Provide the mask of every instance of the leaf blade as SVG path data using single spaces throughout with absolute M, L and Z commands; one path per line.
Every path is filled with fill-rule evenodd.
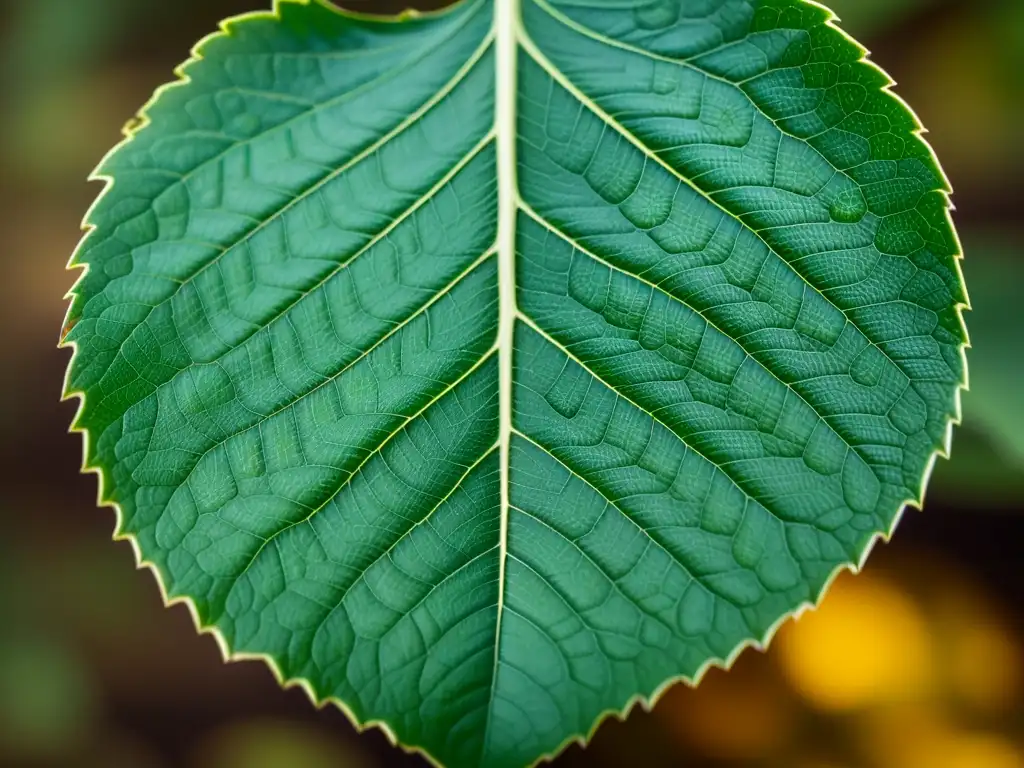
M 818 5 L 793 0 L 718 3 L 684 17 L 675 1 L 637 8 L 538 1 L 465 2 L 441 14 L 384 21 L 293 0 L 264 15 L 228 24 L 142 129 L 102 165 L 117 180 L 93 211 L 96 226 L 77 255 L 90 269 L 74 291 L 66 341 L 75 347 L 66 393 L 84 399 L 76 425 L 87 434 L 86 458 L 119 508 L 118 533 L 133 540 L 173 599 L 188 600 L 201 627 L 213 628 L 231 654 L 264 657 L 280 675 L 449 765 L 525 765 L 592 731 L 595 723 L 768 639 L 782 619 L 816 600 L 840 567 L 860 564 L 876 538 L 889 535 L 905 502 L 917 502 L 936 452 L 946 448 L 963 378 L 962 286 L 944 179 L 907 108 L 880 89 L 888 83 Z M 175 140 L 206 137 L 202 105 L 239 90 L 222 79 L 245 46 L 260 107 L 226 111 L 271 122 L 273 139 L 183 152 Z M 159 222 L 149 243 L 130 228 L 151 213 Z M 325 114 L 345 145 L 325 150 Z M 203 179 L 180 182 L 182 162 Z M 162 150 L 166 168 L 145 166 Z

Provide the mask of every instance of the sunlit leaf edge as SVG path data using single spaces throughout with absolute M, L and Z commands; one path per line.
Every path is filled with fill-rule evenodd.
M 204 51 L 211 42 L 233 35 L 233 26 L 256 20 L 281 20 L 282 6 L 320 4 L 347 18 L 399 23 L 416 18 L 445 15 L 469 0 L 458 0 L 452 5 L 428 13 L 411 8 L 392 15 L 370 14 L 343 9 L 330 0 L 272 0 L 271 10 L 247 12 L 229 17 L 219 23 L 218 29 L 193 45 L 189 58 L 173 69 L 175 79 L 157 88 L 148 101 L 122 129 L 124 138 L 107 153 L 87 179 L 104 182 L 104 187 L 86 213 L 81 226 L 84 233 L 65 269 L 81 271 L 64 298 L 70 302 L 57 347 L 73 349 L 67 366 L 61 402 L 77 398 L 80 402 L 68 432 L 82 435 L 83 457 L 80 472 L 97 474 L 97 506 L 113 508 L 116 517 L 113 541 L 127 541 L 132 547 L 137 569 L 152 571 L 165 607 L 185 604 L 199 635 L 212 635 L 225 662 L 263 660 L 283 689 L 300 687 L 317 709 L 334 704 L 360 734 L 374 727 L 382 731 L 391 744 L 440 768 L 445 767 L 422 746 L 403 743 L 386 720 L 370 719 L 361 722 L 343 700 L 334 696 L 320 697 L 310 680 L 302 677 L 286 678 L 272 654 L 235 652 L 216 625 L 202 623 L 195 601 L 189 596 L 170 597 L 158 566 L 144 558 L 134 534 L 122 532 L 122 507 L 105 489 L 110 485 L 104 467 L 90 462 L 90 432 L 79 423 L 86 409 L 86 392 L 71 388 L 70 377 L 79 350 L 77 343 L 66 339 L 73 324 L 78 287 L 87 275 L 89 264 L 78 260 L 95 228 L 91 220 L 94 211 L 113 188 L 116 179 L 101 171 L 108 159 L 121 150 L 150 124 L 149 111 L 170 90 L 190 84 L 189 68 L 204 59 Z M 837 564 L 813 601 L 806 601 L 779 617 L 759 639 L 747 639 L 738 644 L 726 658 L 709 658 L 692 677 L 681 675 L 669 677 L 649 695 L 635 694 L 619 709 L 605 709 L 595 719 L 587 732 L 569 735 L 556 748 L 535 758 L 533 766 L 553 759 L 574 743 L 586 747 L 602 724 L 612 717 L 624 722 L 637 705 L 649 712 L 669 689 L 680 683 L 696 688 L 711 667 L 728 671 L 747 647 L 766 652 L 777 631 L 790 619 L 796 620 L 806 611 L 816 609 L 842 572 L 859 573 L 879 540 L 888 543 L 908 506 L 921 511 L 937 458 L 950 458 L 953 429 L 962 421 L 962 392 L 970 389 L 966 350 L 971 346 L 962 311 L 971 309 L 969 298 L 954 305 L 964 341 L 958 348 L 964 373 L 955 393 L 955 411 L 947 420 L 943 440 L 930 454 L 916 497 L 903 499 L 887 531 L 873 533 L 858 561 Z M 869 51 L 839 26 L 840 19 L 831 9 L 815 0 L 799 0 L 826 13 L 825 25 L 860 52 L 858 64 L 871 68 L 887 81 L 880 89 L 914 120 L 913 134 L 927 147 L 942 181 L 946 200 L 945 217 L 956 242 L 955 266 L 960 287 L 967 298 L 961 263 L 963 251 L 958 231 L 952 226 L 952 187 L 934 151 L 923 135 L 927 132 L 914 110 L 891 88 L 897 83 L 871 59 Z

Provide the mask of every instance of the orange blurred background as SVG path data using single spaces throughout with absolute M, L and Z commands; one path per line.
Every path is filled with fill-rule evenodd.
M 970 393 L 965 397 L 965 426 L 956 432 L 952 462 L 939 461 L 924 512 L 908 510 L 892 543 L 879 545 L 861 576 L 842 575 L 820 609 L 785 625 L 768 653 L 745 652 L 729 674 L 713 669 L 697 690 L 675 686 L 653 710 L 604 724 L 588 751 L 572 746 L 556 763 L 560 765 L 716 768 L 1024 768 L 1024 336 L 1024 138 L 1024 0 L 832 0 L 847 29 L 867 45 L 920 116 L 953 183 L 973 311 Z M 424 761 L 392 749 L 379 731 L 359 736 L 335 708 L 316 712 L 299 690 L 281 691 L 261 663 L 223 665 L 213 639 L 197 636 L 185 608 L 163 609 L 152 576 L 135 570 L 130 546 L 110 543 L 114 513 L 95 507 L 95 479 L 79 476 L 80 438 L 66 434 L 77 404 L 58 402 L 69 351 L 55 349 L 73 276 L 63 268 L 77 241 L 83 213 L 100 188 L 85 177 L 156 85 L 166 81 L 193 43 L 225 16 L 268 5 L 266 0 L 0 0 L 0 318 L 9 344 L 0 378 L 3 534 L 0 538 L 0 765 L 234 768 L 424 766 Z M 348 0 L 348 8 L 394 12 L 401 4 Z

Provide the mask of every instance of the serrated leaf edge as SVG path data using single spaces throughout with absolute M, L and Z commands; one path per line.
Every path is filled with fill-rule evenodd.
M 108 159 L 128 144 L 151 123 L 147 112 L 171 89 L 187 86 L 192 81 L 186 69 L 204 58 L 204 49 L 214 40 L 231 36 L 234 25 L 260 19 L 281 20 L 281 8 L 287 4 L 300 5 L 318 4 L 348 18 L 398 23 L 417 18 L 445 15 L 468 0 L 458 0 L 455 4 L 429 13 L 410 8 L 393 15 L 368 14 L 340 8 L 328 0 L 274 0 L 271 10 L 237 14 L 221 21 L 218 30 L 202 38 L 191 49 L 189 58 L 173 70 L 176 79 L 160 86 L 123 129 L 124 138 L 106 153 L 87 180 L 104 182 L 104 187 L 87 211 L 80 226 L 84 233 L 65 269 L 81 271 L 64 298 L 70 301 L 57 347 L 73 349 L 65 374 L 61 402 L 77 398 L 80 403 L 67 433 L 82 435 L 83 455 L 80 473 L 97 475 L 97 506 L 114 509 L 115 515 L 114 541 L 128 541 L 133 551 L 137 570 L 149 570 L 155 579 L 164 607 L 186 606 L 198 635 L 212 635 L 225 662 L 264 661 L 282 689 L 301 688 L 317 710 L 335 705 L 359 733 L 377 727 L 391 744 L 410 754 L 417 754 L 437 768 L 445 767 L 422 746 L 403 743 L 385 719 L 360 720 L 343 700 L 334 696 L 319 696 L 310 680 L 300 677 L 286 678 L 273 655 L 234 651 L 218 627 L 202 623 L 195 601 L 189 596 L 170 597 L 158 566 L 144 558 L 134 534 L 121 533 L 123 514 L 120 504 L 106 496 L 103 467 L 89 462 L 89 431 L 78 424 L 86 408 L 86 392 L 70 388 L 70 375 L 79 351 L 77 342 L 66 340 L 78 287 L 87 275 L 90 265 L 76 260 L 96 226 L 91 222 L 94 212 L 115 185 L 115 178 L 101 171 Z M 741 641 L 726 658 L 709 658 L 692 676 L 678 675 L 669 678 L 649 694 L 634 694 L 622 707 L 602 710 L 586 733 L 573 734 L 562 741 L 556 748 L 537 757 L 530 767 L 552 760 L 575 742 L 585 748 L 602 724 L 609 719 L 626 720 L 637 706 L 649 712 L 669 689 L 680 683 L 696 688 L 712 667 L 728 671 L 747 648 L 766 651 L 782 625 L 818 607 L 836 579 L 845 571 L 860 573 L 879 540 L 888 543 L 908 507 L 922 510 L 926 492 L 938 458 L 950 458 L 953 429 L 962 423 L 962 392 L 970 390 L 966 351 L 971 346 L 962 311 L 971 309 L 960 262 L 963 258 L 962 244 L 952 221 L 952 187 L 931 145 L 923 137 L 927 132 L 914 110 L 891 88 L 897 83 L 870 58 L 870 52 L 841 28 L 838 15 L 816 0 L 801 0 L 804 4 L 819 8 L 827 14 L 826 25 L 858 48 L 861 55 L 858 63 L 872 68 L 888 81 L 880 90 L 899 104 L 913 120 L 915 128 L 910 132 L 927 147 L 943 182 L 946 201 L 945 216 L 956 241 L 955 270 L 966 300 L 955 305 L 964 340 L 958 350 L 965 373 L 955 392 L 955 412 L 948 420 L 941 444 L 932 451 L 923 474 L 917 496 L 903 500 L 888 529 L 872 535 L 858 561 L 838 564 L 815 597 L 784 614 L 760 637 Z M 494 0 L 513 9 L 518 10 L 518 0 Z M 499 27 L 497 39 L 516 36 L 515 31 L 501 35 Z M 495 10 L 496 26 L 501 15 Z M 504 514 L 501 535 L 504 542 Z

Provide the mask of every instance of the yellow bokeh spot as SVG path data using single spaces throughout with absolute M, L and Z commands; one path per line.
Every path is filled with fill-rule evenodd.
M 879 768 L 1024 768 L 1024 757 L 1018 747 L 1001 735 L 966 731 L 958 727 L 939 708 L 915 705 L 904 705 L 900 707 L 882 708 L 866 713 L 860 723 L 860 740 L 863 751 L 870 759 L 870 764 Z
M 933 682 L 933 648 L 926 620 L 914 602 L 890 582 L 880 578 L 844 573 L 833 586 L 819 610 L 807 613 L 780 633 L 776 657 L 791 685 L 813 706 L 832 712 L 848 711 L 881 702 L 905 700 L 926 694 Z
M 696 748 L 701 755 L 715 759 L 750 763 L 776 754 L 792 741 L 796 724 L 796 715 L 793 705 L 776 683 L 748 664 L 746 668 L 727 672 L 713 669 L 698 689 L 678 688 L 659 703 L 656 712 L 669 731 L 683 742 L 688 752 Z
M 1001 710 L 1009 707 L 1019 694 L 1021 678 L 1020 652 L 1013 639 L 1001 628 L 990 624 L 964 628 L 952 653 L 950 668 L 952 682 L 958 694 L 977 710 Z
M 1020 698 L 1024 684 L 1024 671 L 1020 641 L 1007 627 L 998 610 L 986 601 L 983 594 L 962 584 L 947 586 L 937 619 L 944 640 L 943 662 L 948 683 L 959 699 L 976 711 L 994 713 L 1012 710 Z
M 1024 757 L 1011 743 L 998 736 L 969 734 L 939 740 L 930 751 L 926 748 L 922 757 L 913 768 L 974 768 L 1024 768 Z

